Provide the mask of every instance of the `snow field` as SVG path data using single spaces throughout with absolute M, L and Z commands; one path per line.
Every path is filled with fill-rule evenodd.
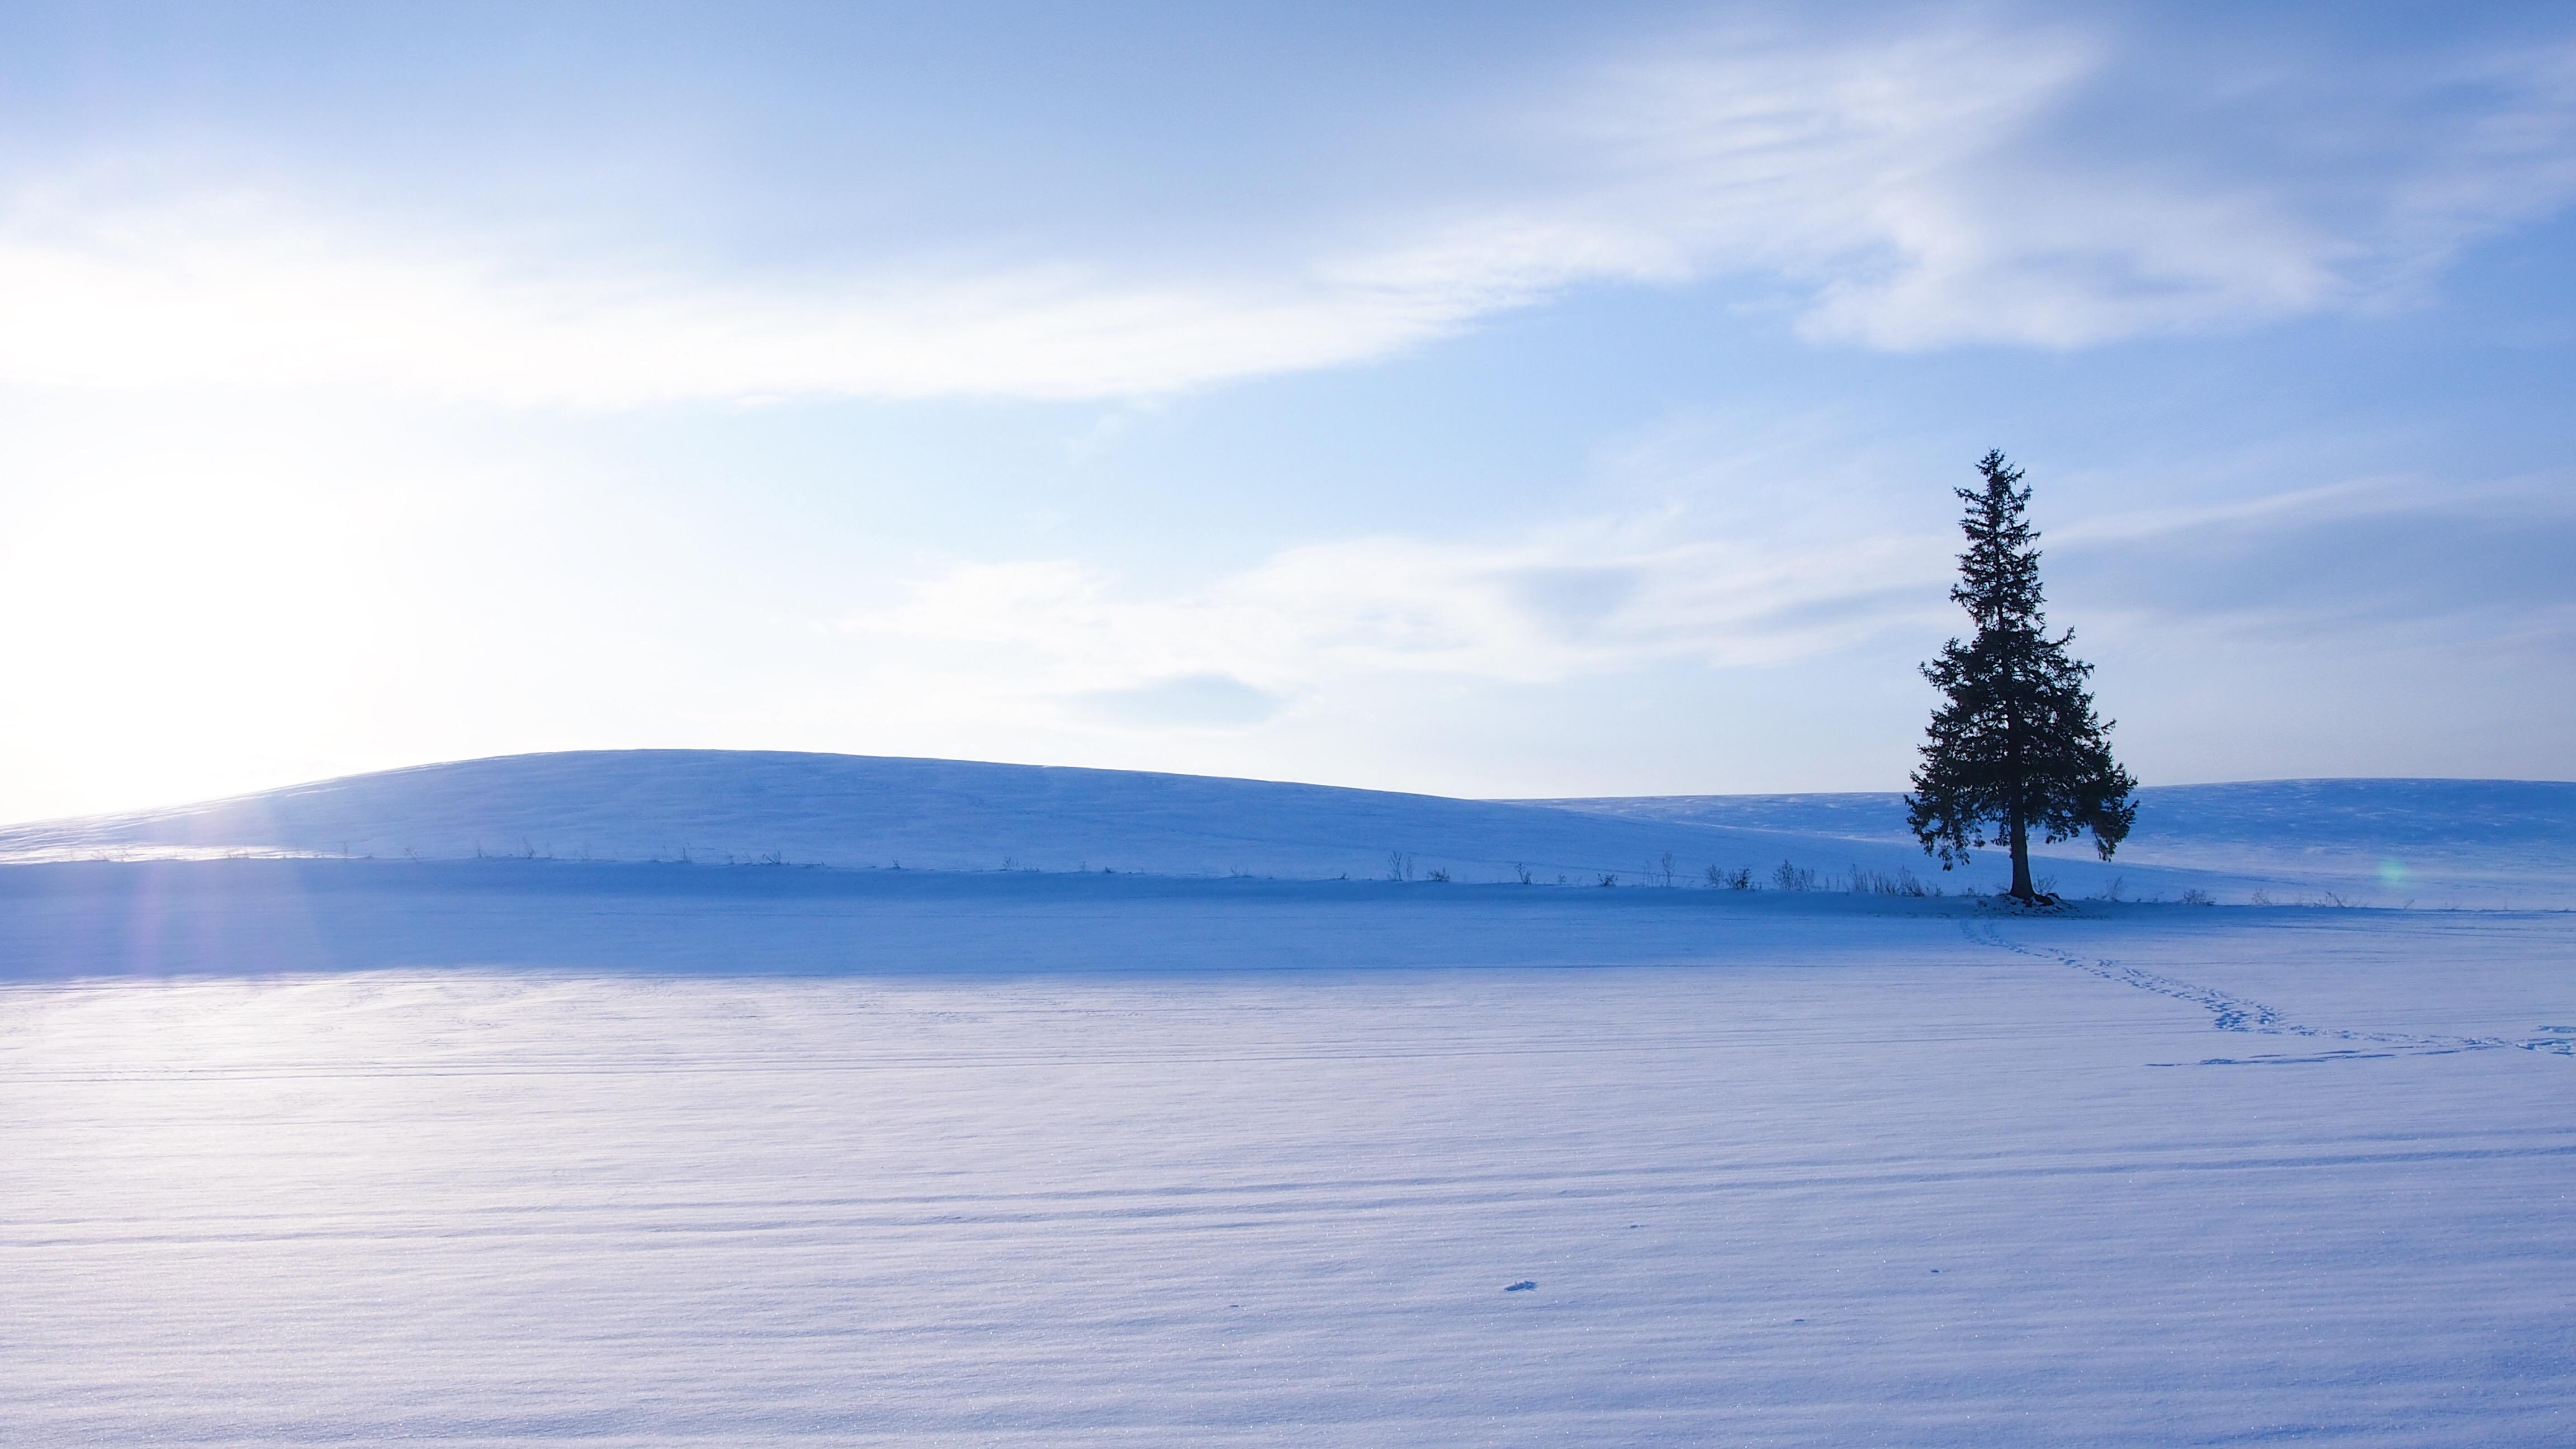
M 889 1444 L 2167 1444 L 2262 1438 L 2354 1444 L 2555 1444 L 2576 1428 L 2576 1118 L 2576 920 L 2565 916 L 2102 908 L 2082 919 L 1996 919 L 1955 903 L 1729 899 L 1710 893 L 710 872 L 676 897 L 653 869 L 236 864 L 12 870 L 0 930 L 0 1266 L 0 1440 L 14 1443 Z

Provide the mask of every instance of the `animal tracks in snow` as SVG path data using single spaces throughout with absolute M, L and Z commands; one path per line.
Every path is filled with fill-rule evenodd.
M 1991 922 L 1972 922 L 1966 927 L 1971 940 L 2024 956 L 2052 961 L 2119 984 L 2197 1005 L 2211 1012 L 2214 1030 L 2347 1044 L 2340 1047 L 2306 1053 L 2203 1058 L 2198 1065 L 2269 1065 L 2453 1054 L 2506 1048 L 2576 1057 L 2576 1027 L 2542 1026 L 2539 1035 L 2524 1038 L 2365 1031 L 2318 1027 L 2286 1020 L 2274 1008 L 2220 989 L 2187 982 L 2120 962 L 2012 940 Z

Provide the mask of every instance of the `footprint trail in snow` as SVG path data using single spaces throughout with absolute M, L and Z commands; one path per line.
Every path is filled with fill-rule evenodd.
M 2210 1011 L 2214 1030 L 2351 1044 L 2344 1047 L 2307 1053 L 2204 1058 L 2197 1065 L 2267 1065 L 2451 1054 L 2509 1049 L 2576 1057 L 2576 1028 L 2543 1026 L 2540 1035 L 2525 1038 L 2363 1031 L 2317 1027 L 2289 1021 L 2269 1006 L 2214 988 L 2184 981 L 2115 961 L 2012 940 L 1994 922 L 1972 922 L 1966 927 L 1971 940 L 2027 957 L 2052 961 L 2109 981 L 2196 1005 Z

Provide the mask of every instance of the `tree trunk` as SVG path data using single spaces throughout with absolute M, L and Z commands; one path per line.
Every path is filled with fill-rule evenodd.
M 2025 904 L 2035 903 L 2038 896 L 2030 874 L 2027 839 L 2027 819 L 2024 807 L 2026 780 L 2024 768 L 2017 674 L 2007 660 L 2005 674 L 2006 753 L 2010 778 L 2006 822 L 2012 867 L 2011 895 Z
M 2027 826 L 2019 806 L 2009 809 L 2007 823 L 2012 869 L 2012 882 L 2010 894 L 2026 904 L 2035 903 L 2038 897 L 2031 875 L 2027 837 Z

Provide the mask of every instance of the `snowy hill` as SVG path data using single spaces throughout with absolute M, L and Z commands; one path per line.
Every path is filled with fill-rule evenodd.
M 246 854 L 455 859 L 484 856 L 989 871 L 1005 869 L 1318 879 L 1448 875 L 1459 881 L 1597 882 L 1702 884 L 1710 866 L 1768 877 L 1783 861 L 1816 872 L 1820 884 L 1905 871 L 1952 888 L 1993 884 L 2003 865 L 1993 854 L 1965 875 L 1941 876 L 1904 832 L 1901 798 L 1882 794 L 1487 801 L 1226 778 L 899 758 L 735 751 L 600 751 L 500 757 L 369 774 L 177 808 L 0 829 L 0 861 Z M 2131 897 L 2206 889 L 2223 897 L 2336 895 L 2391 903 L 2567 905 L 2576 894 L 2576 784 L 2452 781 L 2308 781 L 2147 789 L 2136 834 L 2108 867 L 2077 846 L 2057 847 L 2044 871 L 2067 894 L 2095 895 L 2116 879 Z
M 1638 877 L 1673 853 L 1675 870 L 1697 875 L 1709 864 L 1770 869 L 1787 850 L 1818 870 L 1887 869 L 1921 863 L 1906 847 L 1781 839 L 1776 832 L 1676 821 L 1627 819 L 1539 806 L 1282 783 L 1136 772 L 839 755 L 714 751 L 618 751 L 501 757 L 382 772 L 166 810 L 42 823 L 0 830 L 0 859 L 248 853 L 438 859 L 507 854 L 590 860 L 679 860 L 955 870 L 1021 869 L 1326 878 L 1444 870 L 1463 880 L 1513 880 L 1522 864 L 1546 878 Z

